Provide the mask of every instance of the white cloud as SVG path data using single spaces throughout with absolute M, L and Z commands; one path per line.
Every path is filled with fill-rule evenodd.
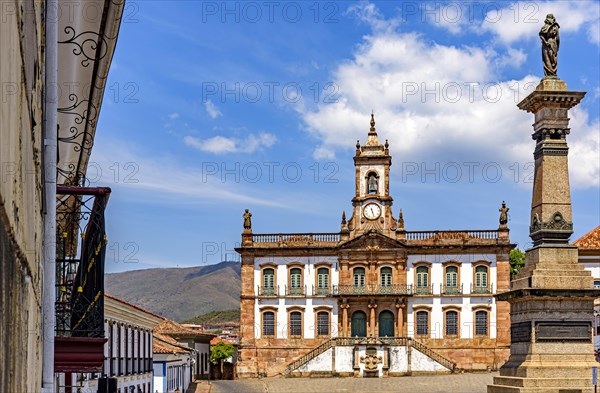
M 207 100 L 204 104 L 205 104 L 205 108 L 208 114 L 212 119 L 215 119 L 223 114 L 220 111 L 214 104 L 211 100 Z
M 375 20 L 374 34 L 364 37 L 364 42 L 357 47 L 352 60 L 343 63 L 333 72 L 333 81 L 340 89 L 338 102 L 334 104 L 319 104 L 315 109 L 308 109 L 299 104 L 297 108 L 302 117 L 306 131 L 316 137 L 319 142 L 313 153 L 314 158 L 330 157 L 339 149 L 354 149 L 355 139 L 365 140 L 369 125 L 369 113 L 374 108 L 380 140 L 389 139 L 391 151 L 403 161 L 427 162 L 458 161 L 477 161 L 481 165 L 491 162 L 507 168 L 516 163 L 523 167 L 532 160 L 533 142 L 530 138 L 533 115 L 519 110 L 515 105 L 539 84 L 539 77 L 528 75 L 519 80 L 498 80 L 498 63 L 510 61 L 523 62 L 526 54 L 517 50 L 510 50 L 501 55 L 485 48 L 445 46 L 430 42 L 418 34 L 379 30 L 380 20 Z M 579 136 L 569 139 L 572 149 L 579 153 L 571 155 L 572 184 L 576 187 L 587 187 L 596 182 L 600 165 L 597 146 L 597 124 L 589 124 L 586 112 L 582 109 L 571 112 L 574 133 Z M 377 15 L 377 11 L 369 6 L 365 15 Z
M 589 41 L 596 44 L 596 45 L 600 45 L 600 23 L 594 23 L 590 25 L 590 26 L 587 33 L 588 33 L 588 37 Z
M 238 181 L 223 181 L 218 162 L 204 162 L 201 168 L 196 166 L 186 167 L 179 162 L 178 158 L 165 155 L 159 158 L 145 154 L 140 154 L 131 150 L 118 141 L 109 141 L 105 139 L 94 151 L 91 164 L 88 173 L 93 184 L 109 185 L 114 189 L 121 188 L 133 191 L 138 199 L 143 195 L 143 199 L 148 202 L 159 203 L 175 203 L 179 204 L 185 201 L 192 203 L 222 203 L 222 201 L 237 202 L 254 205 L 296 209 L 300 204 L 289 206 L 285 199 L 272 193 L 266 193 L 252 184 Z M 118 177 L 114 169 L 117 164 L 122 168 Z
M 222 136 L 217 136 L 205 139 L 201 139 L 191 136 L 184 136 L 184 143 L 189 146 L 202 151 L 216 154 L 233 153 L 253 153 L 258 150 L 271 147 L 277 140 L 274 134 L 266 133 L 261 133 L 257 135 L 251 134 L 244 139 L 236 138 L 230 138 Z
M 583 29 L 594 31 L 600 22 L 600 8 L 597 1 L 578 1 L 556 1 L 534 2 L 527 1 L 523 2 L 508 3 L 504 8 L 493 8 L 486 14 L 480 27 L 487 31 L 492 32 L 502 43 L 509 44 L 523 40 L 538 39 L 538 34 L 546 15 L 550 13 L 554 14 L 561 28 L 561 33 L 577 32 Z M 598 43 L 596 34 L 596 40 L 589 39 L 593 42 Z
M 178 118 L 179 117 L 179 113 L 175 112 L 173 114 L 172 112 L 169 116 L 168 115 L 169 119 L 174 120 Z

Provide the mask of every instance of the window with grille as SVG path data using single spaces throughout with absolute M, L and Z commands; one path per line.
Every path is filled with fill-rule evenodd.
M 363 268 L 355 268 L 354 271 L 354 286 L 357 287 L 361 287 L 361 288 L 365 286 L 365 269 Z
M 301 312 L 295 311 L 290 313 L 290 335 L 293 336 L 301 336 L 302 334 L 302 316 Z
M 263 270 L 263 287 L 265 294 L 272 294 L 274 291 L 274 269 L 272 268 L 267 268 Z
M 263 315 L 263 336 L 274 336 L 275 330 L 275 317 L 274 312 L 264 312 Z
M 477 266 L 476 269 L 475 277 L 476 285 L 477 288 L 487 288 L 488 284 L 488 268 L 485 266 Z
M 456 311 L 447 311 L 445 315 L 446 319 L 445 335 L 448 336 L 454 336 L 458 335 L 458 312 Z
M 389 267 L 385 267 L 380 270 L 381 277 L 381 286 L 384 287 L 391 287 L 392 285 L 392 269 Z
M 446 269 L 446 287 L 449 287 L 454 288 L 458 287 L 458 267 L 454 266 L 448 266 Z
M 317 313 L 317 334 L 320 336 L 328 336 L 329 334 L 329 313 L 324 311 L 322 311 Z
M 327 293 L 329 289 L 329 269 L 325 268 L 319 268 L 317 271 L 317 281 L 318 293 L 321 294 Z
M 418 311 L 416 314 L 416 334 L 419 335 L 428 335 L 429 325 L 429 313 L 426 311 Z
M 290 284 L 291 294 L 301 294 L 302 282 L 302 272 L 300 268 L 292 268 L 290 271 Z
M 429 271 L 428 267 L 424 266 L 419 266 L 421 267 L 417 267 L 416 273 L 417 275 L 417 288 L 427 288 L 428 286 L 428 271 Z
M 488 334 L 488 312 L 486 311 L 481 310 L 476 312 L 475 317 L 475 334 L 478 335 L 483 335 L 487 336 Z

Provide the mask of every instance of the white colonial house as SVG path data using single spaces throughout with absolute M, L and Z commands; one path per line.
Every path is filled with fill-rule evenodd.
M 152 345 L 153 337 L 153 328 L 165 319 L 158 315 L 113 296 L 105 294 L 104 300 L 105 334 L 107 341 L 104 346 L 104 364 L 102 373 L 74 373 L 70 375 L 72 379 L 72 391 L 84 393 L 98 393 L 99 385 L 105 383 L 99 379 L 104 379 L 109 386 L 116 386 L 116 393 L 153 393 Z M 65 378 L 69 378 L 69 374 L 65 374 Z M 70 386 L 67 382 L 65 386 Z
M 185 392 L 193 378 L 193 371 L 196 351 L 194 349 L 179 343 L 172 337 L 158 333 L 154 335 L 154 345 L 153 350 L 154 362 L 153 366 L 154 382 L 154 392 L 163 393 Z

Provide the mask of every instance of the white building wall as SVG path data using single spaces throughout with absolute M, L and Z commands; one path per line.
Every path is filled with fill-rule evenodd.
M 335 364 L 336 372 L 353 372 L 353 353 L 354 347 L 350 346 L 340 346 L 335 348 L 336 352 Z
M 416 372 L 429 372 L 450 371 L 450 370 L 419 351 L 413 347 L 411 355 L 411 371 Z
M 489 338 L 496 339 L 496 309 L 495 299 L 491 296 L 467 296 L 461 297 L 433 296 L 409 297 L 407 313 L 408 333 L 409 337 L 414 337 L 416 332 L 416 313 L 413 309 L 417 306 L 424 305 L 431 307 L 430 318 L 430 338 L 444 338 L 444 318 L 443 307 L 449 305 L 459 306 L 461 308 L 460 317 L 460 337 L 466 339 L 473 338 L 474 328 L 474 313 L 473 308 L 480 305 L 487 306 L 491 306 L 491 310 L 489 314 Z
M 304 372 L 332 372 L 332 355 L 335 348 L 330 348 L 297 369 L 297 371 Z
M 484 261 L 491 262 L 489 272 L 489 281 L 495 292 L 497 287 L 497 279 L 496 258 L 496 254 L 450 254 L 422 255 L 417 254 L 413 255 L 409 255 L 407 261 L 407 284 L 415 286 L 415 269 L 414 264 L 418 262 L 431 262 L 430 280 L 430 284 L 433 284 L 433 290 L 434 294 L 440 294 L 440 284 L 443 284 L 445 279 L 443 268 L 443 262 L 456 261 L 461 263 L 460 274 L 460 282 L 463 286 L 463 293 L 468 294 L 473 284 L 473 278 L 474 274 L 473 267 L 473 262 Z
M 258 287 L 262 286 L 261 265 L 271 263 L 277 265 L 277 284 L 281 295 L 283 295 L 288 282 L 288 264 L 296 262 L 304 265 L 303 277 L 308 296 L 304 297 L 291 297 L 263 298 L 255 300 L 255 337 L 260 338 L 262 334 L 261 325 L 261 309 L 267 306 L 277 307 L 276 324 L 275 329 L 277 338 L 288 338 L 288 308 L 295 306 L 303 307 L 303 337 L 309 339 L 315 338 L 316 329 L 315 312 L 316 307 L 324 306 L 330 309 L 330 331 L 332 336 L 337 335 L 338 316 L 337 299 L 311 296 L 316 277 L 316 271 L 315 264 L 324 263 L 330 263 L 330 286 L 337 285 L 339 281 L 339 276 L 337 258 L 329 256 L 304 256 L 302 257 L 272 257 L 256 258 L 254 271 L 255 291 L 258 296 Z

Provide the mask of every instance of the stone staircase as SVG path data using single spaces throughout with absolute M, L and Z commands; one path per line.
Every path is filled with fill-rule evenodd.
M 359 344 L 364 344 L 365 338 L 351 337 L 335 337 L 325 341 L 307 353 L 299 357 L 290 363 L 282 374 L 286 377 L 302 366 L 306 364 L 328 350 L 337 346 L 353 346 Z M 435 351 L 426 345 L 412 338 L 400 337 L 389 337 L 377 339 L 387 345 L 394 346 L 402 346 L 417 350 L 434 361 L 445 367 L 453 373 L 457 371 L 456 364 L 449 359 Z

